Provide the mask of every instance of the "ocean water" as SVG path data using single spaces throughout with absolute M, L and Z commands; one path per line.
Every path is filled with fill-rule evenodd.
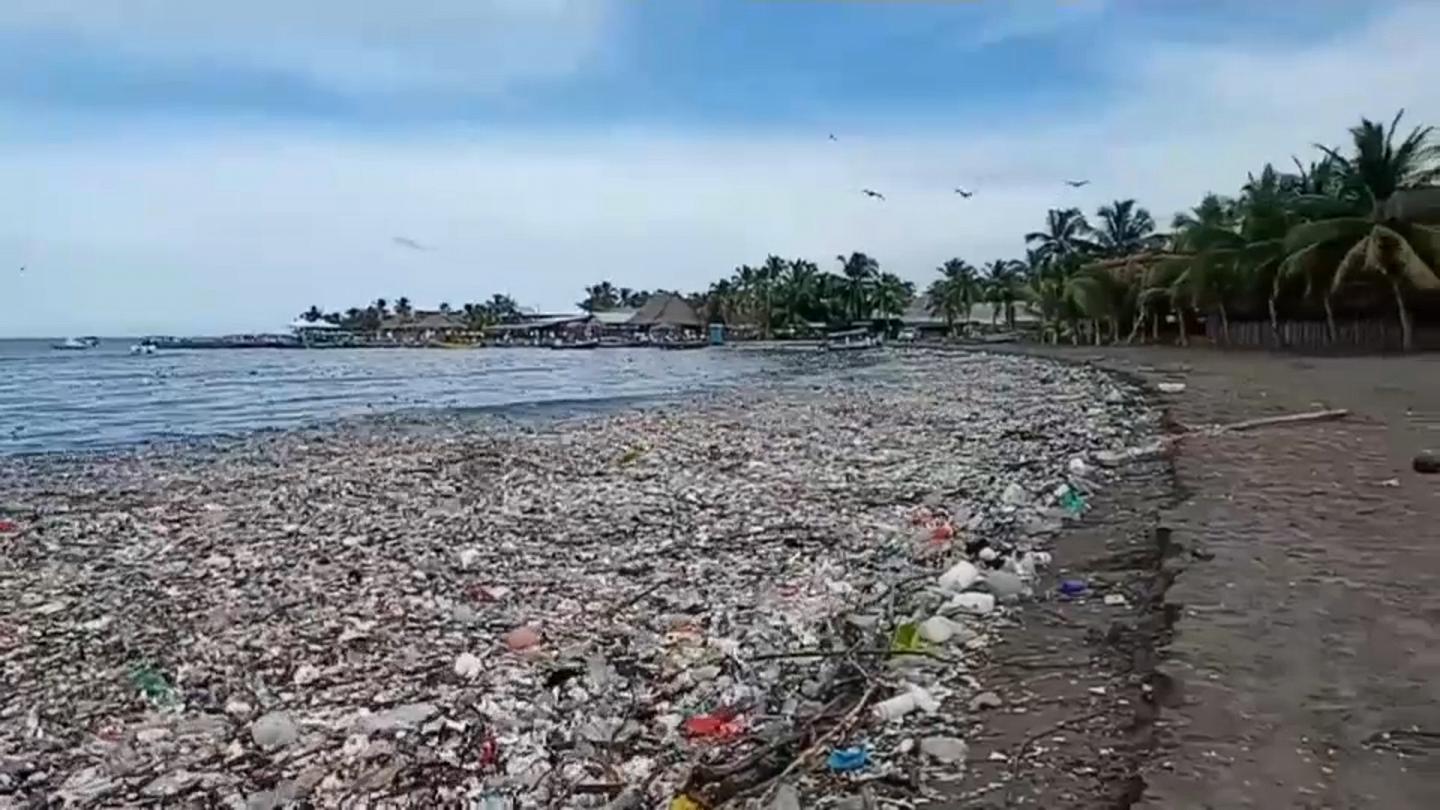
M 129 339 L 114 339 L 88 351 L 55 351 L 50 341 L 0 340 L 0 455 L 111 449 L 148 441 L 239 434 L 260 429 L 305 426 L 347 417 L 432 408 L 525 408 L 555 404 L 598 405 L 611 401 L 659 398 L 736 385 L 776 368 L 778 360 L 758 353 L 724 348 L 685 352 L 648 349 L 607 349 L 588 351 L 509 349 L 163 350 L 152 356 L 131 356 Z

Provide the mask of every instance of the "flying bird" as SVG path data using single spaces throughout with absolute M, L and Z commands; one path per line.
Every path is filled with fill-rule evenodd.
M 827 137 L 831 141 L 838 141 L 838 138 L 832 133 Z
M 391 239 L 397 245 L 416 251 L 428 251 L 429 248 L 412 239 L 401 236 L 396 236 Z
M 964 198 L 967 199 L 971 198 L 975 192 L 967 190 L 963 188 L 958 187 L 954 189 L 954 193 L 958 194 Z
M 1066 184 L 1074 188 L 1079 188 L 1089 184 L 1091 182 L 1088 180 L 1066 180 Z
M 862 193 L 869 197 L 878 199 L 882 201 L 886 199 L 882 193 L 866 188 L 868 189 L 862 189 Z

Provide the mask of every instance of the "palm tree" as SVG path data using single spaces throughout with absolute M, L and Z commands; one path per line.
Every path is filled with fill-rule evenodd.
M 616 289 L 612 283 L 607 280 L 594 285 L 585 287 L 586 299 L 576 305 L 584 310 L 591 313 L 610 310 L 617 306 L 618 298 Z
M 1432 182 L 1440 177 L 1440 147 L 1431 141 L 1432 127 L 1416 127 L 1398 145 L 1393 141 L 1404 110 L 1396 115 L 1388 129 L 1383 124 L 1364 119 L 1351 130 L 1354 154 L 1346 158 L 1330 147 L 1319 147 L 1334 163 L 1343 178 L 1344 191 L 1331 210 L 1338 214 L 1292 227 L 1283 244 L 1291 270 L 1298 265 L 1313 268 L 1330 266 L 1329 256 L 1344 251 L 1335 267 L 1330 289 L 1335 290 L 1366 272 L 1377 274 L 1387 282 L 1393 296 L 1401 326 L 1403 348 L 1413 349 L 1413 331 L 1405 294 L 1406 288 L 1440 289 L 1440 228 L 1397 219 L 1386 208 L 1395 191 Z
M 443 314 L 447 314 L 451 313 L 452 309 L 451 305 L 447 302 L 441 302 L 438 306 L 438 311 Z
M 512 323 L 519 319 L 519 309 L 515 300 L 507 294 L 492 294 L 490 301 L 482 305 L 494 321 L 501 323 Z
M 1027 246 L 1034 245 L 1037 258 L 1046 264 L 1092 250 L 1094 246 L 1084 237 L 1091 232 L 1090 226 L 1078 208 L 1063 209 L 1050 209 L 1047 213 L 1046 230 L 1027 233 L 1024 238 Z
M 953 335 L 956 331 L 956 322 L 967 323 L 974 304 L 981 296 L 981 284 L 975 268 L 963 260 L 952 258 L 936 269 L 942 276 L 927 288 L 926 296 L 931 313 L 944 318 L 949 332 Z
M 395 314 L 402 319 L 410 317 L 412 313 L 412 308 L 410 300 L 406 297 L 402 296 L 395 302 Z
M 772 324 L 775 307 L 775 290 L 789 269 L 789 262 L 774 254 L 768 256 L 756 276 L 756 304 L 761 315 L 762 335 L 766 340 L 772 336 Z
M 326 317 L 324 313 L 317 305 L 313 305 L 299 317 L 303 320 L 310 323 L 314 323 L 320 321 Z
M 862 320 L 868 315 L 870 290 L 879 276 L 879 262 L 861 252 L 852 252 L 849 257 L 842 255 L 836 257 L 842 266 L 842 274 L 846 281 L 846 297 L 851 321 Z
M 912 282 L 906 281 L 891 273 L 881 273 L 873 286 L 873 307 L 880 315 L 888 317 L 898 317 L 904 314 L 915 294 L 915 288 Z
M 1154 219 L 1146 209 L 1137 207 L 1134 198 L 1116 201 L 1097 210 L 1100 226 L 1095 231 L 1095 244 L 1101 254 L 1110 257 L 1122 257 L 1159 247 L 1164 238 L 1156 236 Z
M 788 262 L 785 272 L 777 285 L 777 298 L 782 319 L 792 330 L 796 324 L 805 322 L 814 311 L 820 273 L 817 264 L 803 259 L 795 259 Z
M 387 307 L 388 303 L 386 299 L 382 298 L 377 298 L 371 305 L 381 319 L 388 315 Z
M 985 297 L 992 306 L 992 326 L 994 326 L 999 316 L 1003 315 L 1007 328 L 1013 329 L 1015 325 L 1015 303 L 1019 296 L 1019 290 L 1022 267 L 1019 261 L 999 259 L 991 262 L 985 266 Z

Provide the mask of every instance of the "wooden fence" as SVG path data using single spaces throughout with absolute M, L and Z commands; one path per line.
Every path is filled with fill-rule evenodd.
M 1336 340 L 1331 343 L 1325 321 L 1280 321 L 1279 326 L 1279 344 L 1270 321 L 1230 321 L 1228 345 L 1218 317 L 1212 315 L 1206 321 L 1206 337 L 1216 345 L 1243 348 L 1286 349 L 1305 352 L 1342 353 L 1397 351 L 1402 350 L 1402 334 L 1398 320 L 1371 319 L 1359 320 L 1336 320 Z M 1413 340 L 1415 349 L 1440 350 L 1440 325 L 1418 325 L 1414 325 Z

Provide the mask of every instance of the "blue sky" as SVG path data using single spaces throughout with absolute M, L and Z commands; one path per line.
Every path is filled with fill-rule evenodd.
M 1440 122 L 1426 32 L 1440 31 L 1440 8 L 1428 2 L 976 2 L 504 0 L 249 0 L 5 0 L 0 16 L 0 269 L 6 312 L 0 335 L 273 329 L 313 302 L 331 309 L 404 294 L 423 305 L 481 299 L 498 290 L 545 309 L 572 305 L 584 284 L 606 277 L 623 286 L 700 288 L 734 266 L 776 253 L 828 262 L 836 253 L 865 249 L 889 269 L 922 283 L 951 255 L 977 262 L 1021 253 L 1021 235 L 1041 222 L 1046 208 L 1136 197 L 1163 221 L 1207 190 L 1229 191 L 1265 161 L 1305 152 L 1312 141 L 1338 142 L 1359 115 L 1388 116 L 1403 105 L 1414 122 Z M 1072 175 L 1095 181 L 1079 192 L 1062 185 Z M 886 192 L 883 205 L 860 196 L 862 186 Z M 391 237 L 406 236 L 432 249 L 406 250 Z M 958 184 L 978 191 L 968 202 L 950 192 Z

